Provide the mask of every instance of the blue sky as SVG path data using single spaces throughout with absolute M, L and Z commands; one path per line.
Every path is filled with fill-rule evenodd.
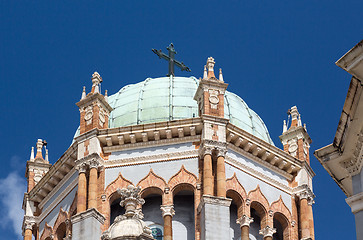
M 241 96 L 253 110 L 257 112 L 264 121 L 275 144 L 282 148 L 278 138 L 282 130 L 282 122 L 287 116 L 285 111 L 296 104 L 312 139 L 311 151 L 332 143 L 351 77 L 333 63 L 362 39 L 362 1 L 222 1 L 204 1 L 106 1 L 102 2 L 84 1 L 0 1 L 0 71 L 1 75 L 0 100 L 1 104 L 0 133 L 2 155 L 0 173 L 0 214 L 4 217 L 0 226 L 0 234 L 2 239 L 17 239 L 22 219 L 22 193 L 25 189 L 25 166 L 37 138 L 47 139 L 51 163 L 55 162 L 69 146 L 79 122 L 79 112 L 75 104 L 81 96 L 82 86 L 91 87 L 91 73 L 98 71 L 104 79 L 102 89 L 109 89 L 109 94 L 116 93 L 123 85 L 140 82 L 148 77 L 159 77 L 167 74 L 167 63 L 160 60 L 151 52 L 151 48 L 164 49 L 172 41 L 178 53 L 177 57 L 193 70 L 190 74 L 176 70 L 176 75 L 201 77 L 207 57 L 212 56 L 216 59 L 216 67 L 223 69 L 224 79 L 229 85 L 228 90 Z M 317 239 L 355 239 L 354 219 L 343 193 L 311 154 L 311 164 L 316 174 L 314 181 L 314 191 L 316 195 L 314 210 L 315 233 Z

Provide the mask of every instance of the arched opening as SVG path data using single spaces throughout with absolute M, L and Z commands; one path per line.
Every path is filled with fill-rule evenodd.
M 115 193 L 111 195 L 109 202 L 110 202 L 110 225 L 113 224 L 114 221 L 117 216 L 122 215 L 126 212 L 125 211 L 124 207 L 121 207 L 120 204 L 121 199 L 119 194 L 116 191 Z
M 253 219 L 253 221 L 250 225 L 249 234 L 250 239 L 253 240 L 263 240 L 263 236 L 259 234 L 259 231 L 266 226 L 266 211 L 265 209 L 260 203 L 256 202 L 252 202 L 251 205 L 250 210 L 250 214 Z
M 227 193 L 227 197 L 232 199 L 232 201 L 229 210 L 230 208 L 230 228 L 229 232 L 231 240 L 240 240 L 241 238 L 241 229 L 240 225 L 236 222 L 238 218 L 239 218 L 243 215 L 242 210 L 243 202 L 242 198 L 239 193 L 233 190 L 228 190 Z
M 287 219 L 282 213 L 277 212 L 274 214 L 273 221 L 273 225 L 276 230 L 276 232 L 273 236 L 273 240 L 286 240 L 290 239 L 289 227 L 289 223 Z
M 66 225 L 63 221 L 63 223 L 61 223 L 58 227 L 56 231 L 56 240 L 62 240 L 66 238 Z
M 164 221 L 162 215 L 161 209 L 160 208 L 162 204 L 162 193 L 161 189 L 153 187 L 149 188 L 144 189 L 141 193 L 141 197 L 146 201 L 142 207 L 142 212 L 144 216 L 144 221 L 147 226 L 151 229 L 154 239 L 159 240 L 163 240 L 163 229 Z
M 173 236 L 173 240 L 191 240 L 195 239 L 195 220 L 194 193 L 194 189 L 191 185 L 187 184 L 183 184 L 176 187 L 173 192 L 173 201 L 175 213 L 172 220 Z

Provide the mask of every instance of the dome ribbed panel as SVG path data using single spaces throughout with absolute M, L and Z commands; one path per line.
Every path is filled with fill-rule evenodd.
M 149 78 L 142 82 L 135 84 L 125 86 L 120 91 L 113 95 L 109 96 L 109 104 L 114 110 L 110 113 L 109 124 L 110 128 L 167 121 L 198 117 L 198 109 L 197 102 L 193 99 L 198 87 L 199 81 L 193 77 L 163 77 L 154 79 Z M 262 120 L 240 97 L 233 93 L 226 91 L 224 104 L 225 118 L 229 119 L 231 123 L 271 144 L 273 144 L 266 127 Z

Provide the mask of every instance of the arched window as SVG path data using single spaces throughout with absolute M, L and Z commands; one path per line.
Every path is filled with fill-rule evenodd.
M 175 214 L 172 219 L 173 235 L 173 240 L 191 240 L 195 239 L 195 228 L 194 197 L 194 193 L 192 188 L 189 189 L 181 185 L 179 189 L 178 188 L 174 190 L 174 195 L 173 199 Z
M 273 236 L 273 240 L 288 240 L 290 237 L 289 226 L 289 222 L 285 216 L 281 213 L 277 212 L 274 215 L 273 219 L 273 223 L 275 230 L 276 228 L 276 232 Z
M 63 223 L 61 223 L 58 227 L 56 231 L 56 240 L 62 240 L 66 238 L 66 225 L 63 221 Z
M 110 207 L 111 211 L 110 216 L 110 225 L 112 224 L 117 216 L 122 215 L 126 212 L 125 211 L 124 207 L 121 207 L 120 204 L 121 199 L 119 198 L 115 198 L 115 200 L 111 202 Z

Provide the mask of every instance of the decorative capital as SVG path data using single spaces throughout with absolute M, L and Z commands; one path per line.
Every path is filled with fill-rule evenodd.
M 273 234 L 276 233 L 276 229 L 274 228 L 272 228 L 268 226 L 266 226 L 266 227 L 260 230 L 259 233 L 261 236 L 262 234 L 264 238 L 269 237 L 273 237 Z
M 227 152 L 227 149 L 219 147 L 216 148 L 216 153 L 217 157 L 225 157 Z
M 308 185 L 304 184 L 304 185 L 298 187 L 294 189 L 295 191 L 295 195 L 299 197 L 300 200 L 305 199 L 307 199 L 309 205 L 311 205 L 315 203 L 314 199 L 315 197 L 314 193 L 311 190 Z
M 203 146 L 202 153 L 203 158 L 205 155 L 212 155 L 213 149 L 213 147 L 207 146 Z
M 172 216 L 176 215 L 175 214 L 174 206 L 172 205 L 163 205 L 159 208 L 162 210 L 162 216 L 164 217 L 168 215 Z
M 86 163 L 82 163 L 78 165 L 77 164 L 76 169 L 77 169 L 79 173 L 86 173 L 88 167 Z
M 250 225 L 254 220 L 253 218 L 246 216 L 248 215 L 243 215 L 242 217 L 237 219 L 236 222 L 238 224 L 240 224 L 240 227 L 247 226 L 249 227 Z
M 93 159 L 89 161 L 88 164 L 90 169 L 94 168 L 98 168 L 100 165 L 99 161 L 95 159 Z

